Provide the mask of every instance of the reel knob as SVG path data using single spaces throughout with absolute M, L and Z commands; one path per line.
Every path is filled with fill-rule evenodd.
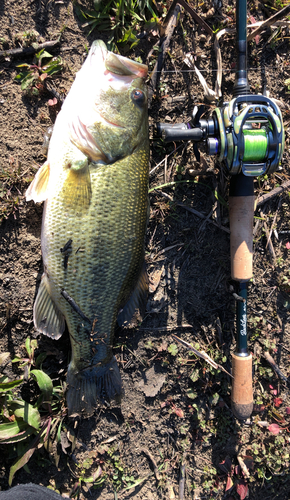
M 218 139 L 214 137 L 211 137 L 207 139 L 206 146 L 206 153 L 209 155 L 214 155 L 218 154 L 219 148 L 219 143 Z

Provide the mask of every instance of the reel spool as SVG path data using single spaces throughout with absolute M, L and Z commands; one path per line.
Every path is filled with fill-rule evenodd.
M 285 137 L 281 113 L 276 104 L 269 98 L 258 95 L 252 96 L 248 95 L 235 98 L 221 108 L 216 108 L 213 113 L 213 117 L 215 124 L 216 137 L 207 137 L 207 151 L 209 155 L 217 154 L 220 162 L 224 161 L 230 174 L 236 175 L 241 172 L 246 176 L 257 176 L 274 173 L 277 169 L 283 153 Z

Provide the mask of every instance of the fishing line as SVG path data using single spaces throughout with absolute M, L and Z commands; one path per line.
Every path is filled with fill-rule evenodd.
M 186 70 L 158 70 L 155 72 L 160 73 L 196 73 L 194 69 L 190 69 Z M 278 66 L 274 66 L 260 67 L 262 66 L 258 67 L 247 68 L 248 71 L 255 71 L 260 70 L 260 69 L 264 71 L 267 70 L 276 70 L 280 68 Z M 237 73 L 238 70 L 232 69 L 226 69 L 222 70 L 222 73 Z M 218 72 L 218 70 L 216 69 L 203 69 L 197 68 L 201 72 Z M 290 70 L 290 64 L 289 67 L 283 69 L 288 70 Z
M 243 130 L 244 142 L 244 151 L 243 160 L 244 162 L 249 161 L 256 162 L 263 161 L 266 157 L 268 146 L 268 138 L 267 133 L 265 129 L 258 130 L 254 129 L 252 130 Z

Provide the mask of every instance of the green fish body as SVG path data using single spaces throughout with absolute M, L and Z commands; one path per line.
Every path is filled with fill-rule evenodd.
M 136 308 L 141 308 L 146 300 L 148 284 L 144 267 L 144 240 L 147 222 L 148 204 L 148 171 L 149 151 L 147 105 L 147 95 L 144 80 L 148 70 L 145 66 L 108 52 L 103 42 L 98 41 L 93 44 L 87 60 L 79 73 L 56 121 L 49 148 L 47 161 L 37 175 L 27 193 L 27 198 L 45 202 L 42 229 L 42 248 L 44 272 L 34 307 L 34 322 L 37 330 L 55 339 L 62 335 L 66 323 L 69 330 L 72 352 L 67 378 L 68 385 L 67 400 L 69 415 L 91 415 L 98 400 L 118 398 L 122 391 L 121 379 L 116 360 L 111 352 L 116 319 L 121 324 L 130 320 Z M 85 86 L 89 78 L 94 79 L 94 73 L 100 76 L 95 88 L 90 82 L 87 93 Z M 83 92 L 87 95 L 79 101 L 73 112 L 72 104 Z

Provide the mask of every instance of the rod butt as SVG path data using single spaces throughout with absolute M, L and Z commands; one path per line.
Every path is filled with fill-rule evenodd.
M 236 418 L 243 420 L 248 418 L 251 416 L 253 409 L 253 399 L 252 376 L 252 355 L 244 356 L 239 356 L 236 354 L 232 354 L 232 374 L 234 378 L 232 385 L 232 410 Z

